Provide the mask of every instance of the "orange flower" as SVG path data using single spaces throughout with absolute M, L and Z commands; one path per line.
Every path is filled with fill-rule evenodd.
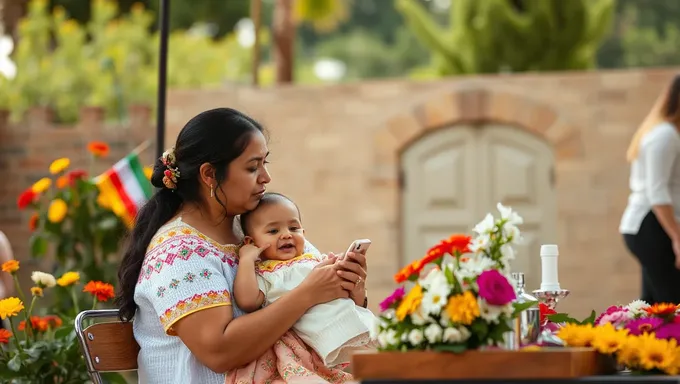
M 61 189 L 66 188 L 69 184 L 69 177 L 65 175 L 62 176 L 61 176 L 56 180 L 56 184 L 57 188 Z
M 108 154 L 110 149 L 108 145 L 106 143 L 98 141 L 93 141 L 88 144 L 88 151 L 89 151 L 96 157 L 106 157 Z
M 401 283 L 407 280 L 414 274 L 419 274 L 426 265 L 438 259 L 447 254 L 454 256 L 458 253 L 462 254 L 469 253 L 469 244 L 471 240 L 471 237 L 466 235 L 455 234 L 450 237 L 442 241 L 428 250 L 425 256 L 421 259 L 413 262 L 404 268 L 395 275 L 394 278 L 397 283 Z
M 61 319 L 58 316 L 54 315 L 47 315 L 42 319 L 46 320 L 50 327 L 50 328 L 55 329 L 61 327 L 63 323 Z
M 37 213 L 33 213 L 29 220 L 28 226 L 29 226 L 30 231 L 34 231 L 37 229 L 39 221 L 39 216 Z
M 644 309 L 650 315 L 664 316 L 673 314 L 677 311 L 678 307 L 674 304 L 666 303 L 658 303 Z
M 83 179 L 87 177 L 87 172 L 83 170 L 77 169 L 72 171 L 71 171 L 65 176 L 67 176 L 69 180 L 69 184 L 73 187 L 76 185 L 76 181 L 80 179 Z
M 31 328 L 37 331 L 43 332 L 47 330 L 48 328 L 48 323 L 39 317 L 37 316 L 31 316 L 30 319 L 31 324 Z M 17 329 L 20 331 L 24 331 L 26 326 L 26 325 L 25 321 L 21 321 Z
M 114 297 L 114 289 L 112 285 L 107 283 L 104 283 L 100 281 L 90 281 L 84 286 L 83 292 L 87 292 L 95 296 L 98 301 L 106 301 Z
M 9 339 L 12 335 L 13 334 L 9 331 L 5 329 L 0 329 L 0 344 L 7 344 L 9 343 Z
M 4 272 L 10 273 L 10 274 L 14 273 L 19 270 L 20 264 L 20 262 L 16 260 L 10 260 L 3 263 L 0 268 Z

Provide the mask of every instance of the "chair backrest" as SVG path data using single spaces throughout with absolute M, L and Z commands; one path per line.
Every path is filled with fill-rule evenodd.
M 118 318 L 118 310 L 89 310 L 79 313 L 75 321 L 75 328 L 90 376 L 95 384 L 102 383 L 100 372 L 128 371 L 137 369 L 137 358 L 140 348 L 133 336 L 132 322 L 117 321 L 97 323 L 85 327 L 85 323 L 88 319 L 99 318 Z

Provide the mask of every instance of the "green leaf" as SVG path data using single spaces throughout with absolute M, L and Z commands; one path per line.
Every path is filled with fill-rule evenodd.
M 38 233 L 34 233 L 31 237 L 29 241 L 29 245 L 31 250 L 31 255 L 35 258 L 42 257 L 46 254 L 48 247 L 48 243 L 46 239 Z
M 7 367 L 11 370 L 15 372 L 19 371 L 21 367 L 21 360 L 19 354 L 16 354 L 12 359 L 11 358 L 7 364 Z
M 103 376 L 104 382 L 111 384 L 126 384 L 128 383 L 126 379 L 119 373 L 115 373 L 111 372 L 109 373 L 102 373 L 102 378 Z
M 549 320 L 554 323 L 566 323 L 577 324 L 581 324 L 581 322 L 580 321 L 569 316 L 568 314 L 564 313 L 556 313 L 558 314 L 553 314 L 547 315 L 548 320 Z
M 461 353 L 465 352 L 467 350 L 467 346 L 464 344 L 438 344 L 432 347 L 432 349 L 436 351 L 441 352 Z
M 408 280 L 414 282 L 416 282 L 418 280 L 419 276 L 417 273 L 414 273 L 410 276 L 409 276 Z
M 589 324 L 594 325 L 595 320 L 597 316 L 596 312 L 593 310 L 592 309 L 590 316 L 579 323 L 582 325 Z
M 530 308 L 535 306 L 538 305 L 538 301 L 529 301 L 520 303 L 514 302 L 512 305 L 514 309 L 513 316 L 514 317 L 516 316 L 523 311 Z
M 485 339 L 488 335 L 489 329 L 488 323 L 484 320 L 478 318 L 478 319 L 474 321 L 470 327 L 472 331 L 473 335 L 474 334 L 481 340 Z
M 75 336 L 75 331 L 73 328 L 69 327 L 62 327 L 56 330 L 54 335 L 55 339 L 63 339 L 72 334 Z

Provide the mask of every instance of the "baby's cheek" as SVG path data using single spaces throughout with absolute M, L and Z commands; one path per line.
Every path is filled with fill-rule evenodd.
M 267 259 L 275 259 L 276 253 L 277 253 L 277 249 L 275 245 L 270 245 L 268 248 L 263 251 L 263 256 Z

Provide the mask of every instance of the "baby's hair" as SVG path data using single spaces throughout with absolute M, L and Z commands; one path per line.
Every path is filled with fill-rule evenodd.
M 249 235 L 248 223 L 251 215 L 260 208 L 265 207 L 263 206 L 278 204 L 284 202 L 290 202 L 296 209 L 298 213 L 298 218 L 299 216 L 301 220 L 301 216 L 299 208 L 295 202 L 291 199 L 283 194 L 272 192 L 268 192 L 264 194 L 256 208 L 250 211 L 240 215 L 240 224 L 242 231 L 245 236 Z

